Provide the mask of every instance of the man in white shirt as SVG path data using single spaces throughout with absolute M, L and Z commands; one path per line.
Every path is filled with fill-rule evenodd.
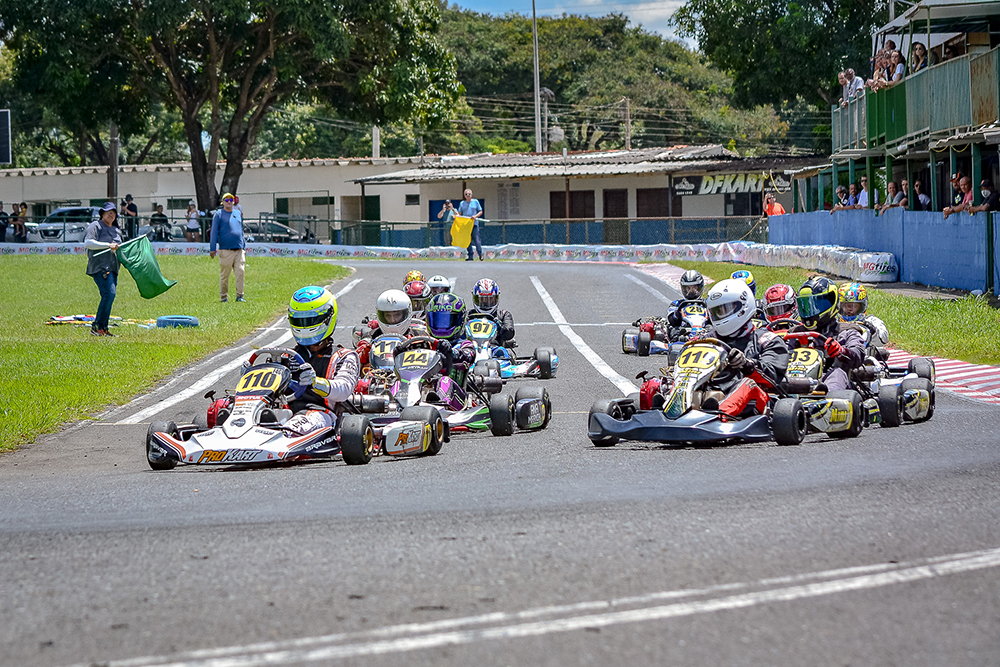
M 857 209 L 866 209 L 869 207 L 868 180 L 866 176 L 862 176 L 861 179 L 862 191 L 858 196 L 858 204 L 854 207 Z M 876 189 L 874 192 L 874 204 L 877 208 L 879 204 L 879 194 Z

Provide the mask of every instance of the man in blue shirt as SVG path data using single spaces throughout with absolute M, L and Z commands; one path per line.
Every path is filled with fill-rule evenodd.
M 467 261 L 473 261 L 473 247 L 474 245 L 481 261 L 483 260 L 483 254 L 478 219 L 482 216 L 483 212 L 482 208 L 478 200 L 472 198 L 472 193 L 471 189 L 464 190 L 464 197 L 458 208 L 458 215 L 466 217 L 470 217 L 474 219 L 474 224 L 471 235 L 470 244 L 467 249 L 468 253 Z
M 221 267 L 220 290 L 221 303 L 228 302 L 229 278 L 231 272 L 235 273 L 236 302 L 244 302 L 245 244 L 242 216 L 240 210 L 234 210 L 235 196 L 228 192 L 222 195 L 222 209 L 215 212 L 211 226 L 210 239 L 210 258 L 215 258 L 217 244 Z

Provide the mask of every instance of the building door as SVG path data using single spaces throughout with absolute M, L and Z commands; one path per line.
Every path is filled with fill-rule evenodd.
M 623 219 L 628 217 L 628 189 L 604 189 L 603 194 L 603 239 L 605 244 L 628 244 L 628 229 L 629 221 Z

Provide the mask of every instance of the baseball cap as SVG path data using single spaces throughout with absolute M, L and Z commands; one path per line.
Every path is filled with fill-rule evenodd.
M 963 176 L 960 172 L 957 172 L 952 175 L 951 182 L 959 181 Z
M 196 206 L 196 202 L 194 199 L 190 199 L 188 203 L 189 206 Z
M 221 198 L 223 201 L 227 199 L 235 199 L 234 195 L 228 192 L 223 194 Z
M 117 214 L 117 208 L 114 202 L 105 202 L 102 206 L 100 210 L 102 213 L 106 211 L 115 211 Z

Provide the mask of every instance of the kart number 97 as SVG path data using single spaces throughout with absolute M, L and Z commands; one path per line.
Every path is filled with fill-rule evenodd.
M 713 367 L 718 359 L 719 353 L 715 348 L 702 346 L 693 346 L 682 353 L 676 364 L 681 368 L 692 368 L 705 369 Z
M 468 324 L 470 332 L 473 336 L 482 336 L 491 334 L 494 328 L 494 324 L 486 320 L 480 320 L 474 320 Z
M 236 388 L 236 392 L 261 391 L 277 390 L 281 381 L 280 375 L 272 370 L 258 370 L 256 371 L 251 371 L 243 375 Z
M 404 352 L 401 362 L 401 367 L 405 368 L 426 366 L 430 358 L 430 352 L 426 350 L 412 350 Z

